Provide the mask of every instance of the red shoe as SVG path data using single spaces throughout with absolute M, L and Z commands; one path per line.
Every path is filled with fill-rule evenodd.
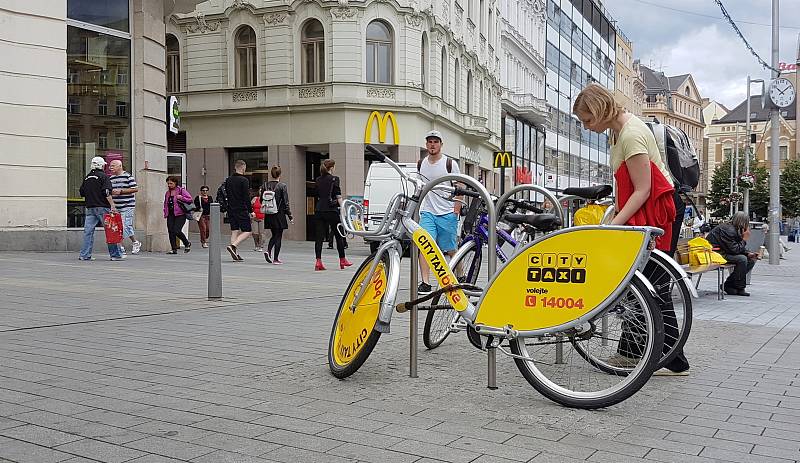
M 340 269 L 343 269 L 352 265 L 351 261 L 350 263 L 346 258 L 340 258 Z
M 317 259 L 315 263 L 315 271 L 319 271 L 326 270 L 321 260 L 322 259 Z

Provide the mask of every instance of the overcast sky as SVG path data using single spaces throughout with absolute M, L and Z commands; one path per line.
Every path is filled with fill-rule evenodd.
M 702 96 L 720 101 L 731 109 L 746 98 L 746 79 L 748 74 L 755 78 L 769 78 L 769 71 L 762 68 L 722 16 L 720 9 L 714 0 L 603 0 L 604 4 L 623 32 L 634 44 L 634 57 L 657 70 L 662 69 L 667 75 L 692 74 Z M 723 0 L 726 9 L 755 50 L 766 62 L 771 63 L 771 0 Z M 798 34 L 800 30 L 800 0 L 781 0 L 780 61 L 794 63 L 797 58 Z M 753 93 L 760 91 L 754 84 Z M 758 25 L 745 22 L 766 24 Z

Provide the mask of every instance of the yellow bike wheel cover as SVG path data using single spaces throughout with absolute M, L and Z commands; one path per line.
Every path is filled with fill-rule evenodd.
M 354 311 L 350 308 L 358 292 L 360 284 L 366 278 L 369 271 L 370 265 L 365 265 L 361 271 L 351 284 L 339 312 L 334 340 L 334 360 L 338 366 L 344 367 L 354 360 L 365 344 L 376 323 L 379 313 L 381 300 L 386 288 L 387 278 L 384 264 L 380 262 L 377 267 L 374 275 L 368 285 L 365 292 Z
M 529 331 L 559 326 L 577 319 L 595 309 L 619 288 L 621 282 L 633 271 L 644 245 L 645 233 L 641 230 L 607 229 L 599 227 L 574 229 L 551 235 L 521 251 L 514 259 L 505 266 L 490 285 L 480 303 L 476 323 L 499 328 L 510 325 L 517 331 Z

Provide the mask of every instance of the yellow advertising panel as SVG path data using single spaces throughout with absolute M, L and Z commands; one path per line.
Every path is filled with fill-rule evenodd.
M 428 263 L 439 284 L 440 288 L 451 285 L 458 284 L 458 282 L 448 265 L 441 251 L 430 234 L 424 229 L 420 227 L 413 232 L 412 237 L 415 244 L 420 250 L 420 254 Z M 468 301 L 466 296 L 461 289 L 454 291 L 450 291 L 445 293 L 452 307 L 459 312 L 465 310 L 468 306 Z
M 378 141 L 382 144 L 386 143 L 386 133 L 387 125 L 390 121 L 392 124 L 393 136 L 393 144 L 398 145 L 400 144 L 399 130 L 395 116 L 391 111 L 386 111 L 382 117 L 379 111 L 373 111 L 369 116 L 365 127 L 364 144 L 371 144 L 373 123 L 377 120 L 378 128 Z
M 334 336 L 334 358 L 338 365 L 347 365 L 363 347 L 377 320 L 379 313 L 381 300 L 386 288 L 387 280 L 385 265 L 381 262 L 377 267 L 372 279 L 367 284 L 366 291 L 357 305 L 354 311 L 349 309 L 369 271 L 370 265 L 364 266 L 356 279 L 352 283 L 343 303 L 343 308 L 340 314 Z
M 500 151 L 494 153 L 494 160 L 493 164 L 494 168 L 512 168 L 512 152 L 508 151 Z
M 575 229 L 553 235 L 521 252 L 507 265 L 487 289 L 479 307 L 476 323 L 501 328 L 508 324 L 518 331 L 535 330 L 562 325 L 582 316 L 596 308 L 618 288 L 619 284 L 632 271 L 644 243 L 645 233 L 637 230 L 603 229 L 605 228 Z

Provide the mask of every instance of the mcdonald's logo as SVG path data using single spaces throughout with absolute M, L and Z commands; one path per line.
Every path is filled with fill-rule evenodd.
M 498 152 L 494 152 L 494 168 L 512 168 L 512 152 L 508 151 L 500 151 Z
M 369 116 L 365 129 L 364 142 L 367 144 L 371 143 L 371 139 L 373 122 L 377 121 L 378 125 L 378 137 L 379 143 L 383 144 L 386 143 L 386 132 L 387 124 L 391 121 L 393 132 L 393 144 L 400 145 L 399 128 L 396 119 L 393 113 L 389 111 L 385 112 L 382 118 L 379 111 L 373 111 Z

